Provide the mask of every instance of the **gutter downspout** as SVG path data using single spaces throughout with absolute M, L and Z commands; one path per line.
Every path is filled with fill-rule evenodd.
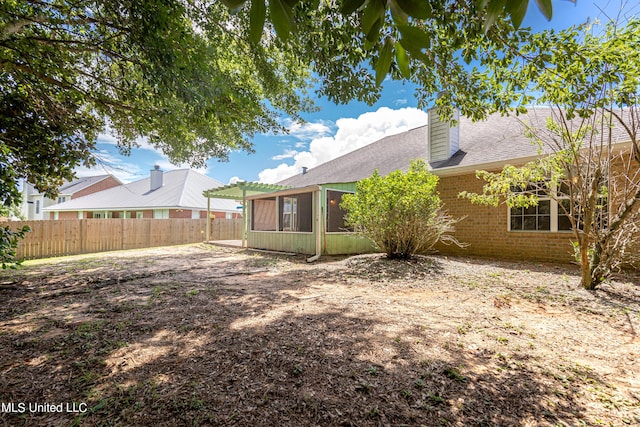
M 322 211 L 321 206 L 322 192 L 322 188 L 320 185 L 317 192 L 316 205 L 316 223 L 315 229 L 316 245 L 315 255 L 305 260 L 309 263 L 314 262 L 319 259 L 322 253 L 322 217 L 321 213 Z

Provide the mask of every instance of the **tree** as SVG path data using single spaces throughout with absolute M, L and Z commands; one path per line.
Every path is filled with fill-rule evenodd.
M 559 219 L 567 222 L 575 240 L 576 257 L 581 266 L 581 283 L 584 288 L 593 289 L 623 264 L 640 261 L 637 245 L 640 237 L 640 142 L 637 137 L 640 126 L 639 94 L 640 86 L 640 21 L 632 20 L 622 28 L 610 23 L 602 36 L 596 36 L 585 26 L 557 33 L 545 33 L 535 37 L 530 43 L 521 47 L 520 52 L 531 60 L 512 66 L 506 73 L 505 85 L 540 91 L 539 101 L 551 104 L 552 118 L 543 127 L 528 124 L 530 137 L 540 148 L 541 156 L 538 160 L 519 167 L 507 166 L 499 173 L 478 172 L 478 176 L 486 181 L 482 194 L 461 194 L 475 202 L 496 205 L 503 199 L 510 207 L 537 205 L 541 196 L 556 200 L 561 211 Z
M 527 31 L 515 31 L 522 21 L 528 0 L 428 0 L 346 0 L 342 1 L 272 0 L 224 0 L 231 10 L 217 1 L 167 0 L 158 1 L 86 0 L 21 1 L 9 0 L 0 4 L 0 121 L 2 202 L 9 204 L 18 197 L 14 182 L 22 176 L 50 197 L 63 179 L 71 179 L 77 164 L 91 165 L 97 134 L 107 129 L 117 136 L 120 149 L 126 154 L 144 136 L 174 162 L 200 166 L 210 158 L 225 159 L 232 149 L 251 150 L 250 138 L 256 133 L 285 131 L 277 120 L 282 113 L 299 120 L 299 113 L 314 109 L 307 93 L 311 70 L 320 78 L 319 93 L 341 104 L 357 98 L 373 104 L 379 97 L 381 80 L 388 74 L 417 83 L 419 105 L 426 106 L 435 93 L 445 90 L 438 103 L 461 106 L 464 114 L 481 119 L 489 110 L 504 109 L 510 104 L 477 69 L 468 70 L 463 64 L 476 59 L 481 65 L 490 64 L 502 57 L 510 42 L 526 35 Z M 550 19 L 551 0 L 538 0 L 539 9 Z
M 530 35 L 529 30 L 519 28 L 527 10 L 528 0 L 341 0 L 337 1 L 301 0 L 223 0 L 226 5 L 240 17 L 240 32 L 254 43 L 273 39 L 274 32 L 286 46 L 295 50 L 303 61 L 310 59 L 309 63 L 320 78 L 319 92 L 338 104 L 356 98 L 374 103 L 380 95 L 380 85 L 387 75 L 417 84 L 416 96 L 419 107 L 427 107 L 439 92 L 438 103 L 443 116 L 451 117 L 453 104 L 466 116 L 481 119 L 493 111 L 508 111 L 513 103 L 520 105 L 528 101 L 515 92 L 502 93 L 500 83 L 493 79 L 483 69 L 512 54 L 512 48 Z M 549 20 L 552 16 L 552 0 L 537 0 L 538 8 Z M 478 67 L 469 66 L 473 61 Z
M 458 243 L 450 234 L 454 231 L 454 225 L 457 221 L 442 211 L 442 204 L 436 189 L 438 177 L 429 173 L 427 164 L 422 160 L 412 162 L 407 173 L 397 170 L 384 177 L 380 176 L 376 170 L 371 176 L 356 183 L 356 193 L 343 195 L 341 207 L 346 210 L 346 223 L 354 228 L 354 231 L 370 239 L 378 249 L 386 253 L 388 258 L 409 259 L 412 255 L 428 253 L 438 241 Z
M 205 4 L 175 0 L 153 1 L 84 0 L 22 1 L 8 0 L 0 5 L 0 172 L 2 202 L 9 206 L 19 195 L 14 184 L 22 176 L 51 198 L 63 179 L 71 179 L 78 164 L 91 165 L 96 161 L 92 154 L 98 133 L 107 130 L 117 136 L 120 149 L 126 154 L 141 136 L 164 151 L 171 161 L 201 165 L 210 158 L 225 158 L 232 149 L 251 150 L 250 138 L 256 133 L 284 131 L 277 118 L 283 113 L 298 119 L 300 113 L 314 108 L 306 93 L 309 73 L 296 56 L 272 43 L 253 45 L 233 33 L 236 20 L 220 3 Z

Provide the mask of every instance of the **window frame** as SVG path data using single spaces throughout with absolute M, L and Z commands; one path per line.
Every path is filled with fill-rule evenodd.
M 560 216 L 566 216 L 566 215 L 560 206 L 562 200 L 570 200 L 570 195 L 561 192 L 557 185 L 553 185 L 551 189 L 551 195 L 546 195 L 546 193 L 542 196 L 539 195 L 539 201 L 550 201 L 550 207 L 549 212 L 550 218 L 550 226 L 549 230 L 541 230 L 537 229 L 533 230 L 517 229 L 512 229 L 512 209 L 523 209 L 521 208 L 511 208 L 507 206 L 507 223 L 508 231 L 518 233 L 518 232 L 547 233 L 569 233 L 573 232 L 573 228 L 563 229 L 559 229 Z M 605 206 L 604 212 L 608 213 L 609 208 L 608 199 L 601 198 L 607 202 L 601 205 Z

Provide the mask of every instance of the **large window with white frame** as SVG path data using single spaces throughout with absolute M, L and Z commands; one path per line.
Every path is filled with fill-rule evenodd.
M 552 189 L 552 193 L 556 197 L 550 197 L 548 192 L 542 184 L 528 186 L 524 189 L 512 187 L 512 191 L 538 195 L 538 204 L 527 207 L 515 207 L 509 209 L 509 231 L 533 231 L 564 232 L 572 230 L 570 217 L 576 218 L 578 227 L 582 227 L 582 213 L 579 206 L 572 206 L 568 188 L 565 184 L 561 184 L 559 189 Z M 598 202 L 597 220 L 601 226 L 606 226 L 608 211 L 608 204 L 605 197 L 599 197 Z
M 156 219 L 169 219 L 169 209 L 154 209 L 153 212 L 153 218 Z

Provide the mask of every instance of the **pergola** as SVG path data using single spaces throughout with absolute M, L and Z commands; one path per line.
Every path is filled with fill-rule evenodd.
M 250 196 L 292 188 L 291 186 L 253 182 L 239 181 L 239 182 L 203 191 L 203 195 L 207 198 L 207 218 L 210 218 L 210 199 L 214 198 L 229 199 L 241 201 L 242 207 L 242 247 L 246 247 L 247 214 L 246 216 L 246 198 Z M 207 220 L 206 231 L 206 236 L 207 242 L 210 238 L 210 222 Z

